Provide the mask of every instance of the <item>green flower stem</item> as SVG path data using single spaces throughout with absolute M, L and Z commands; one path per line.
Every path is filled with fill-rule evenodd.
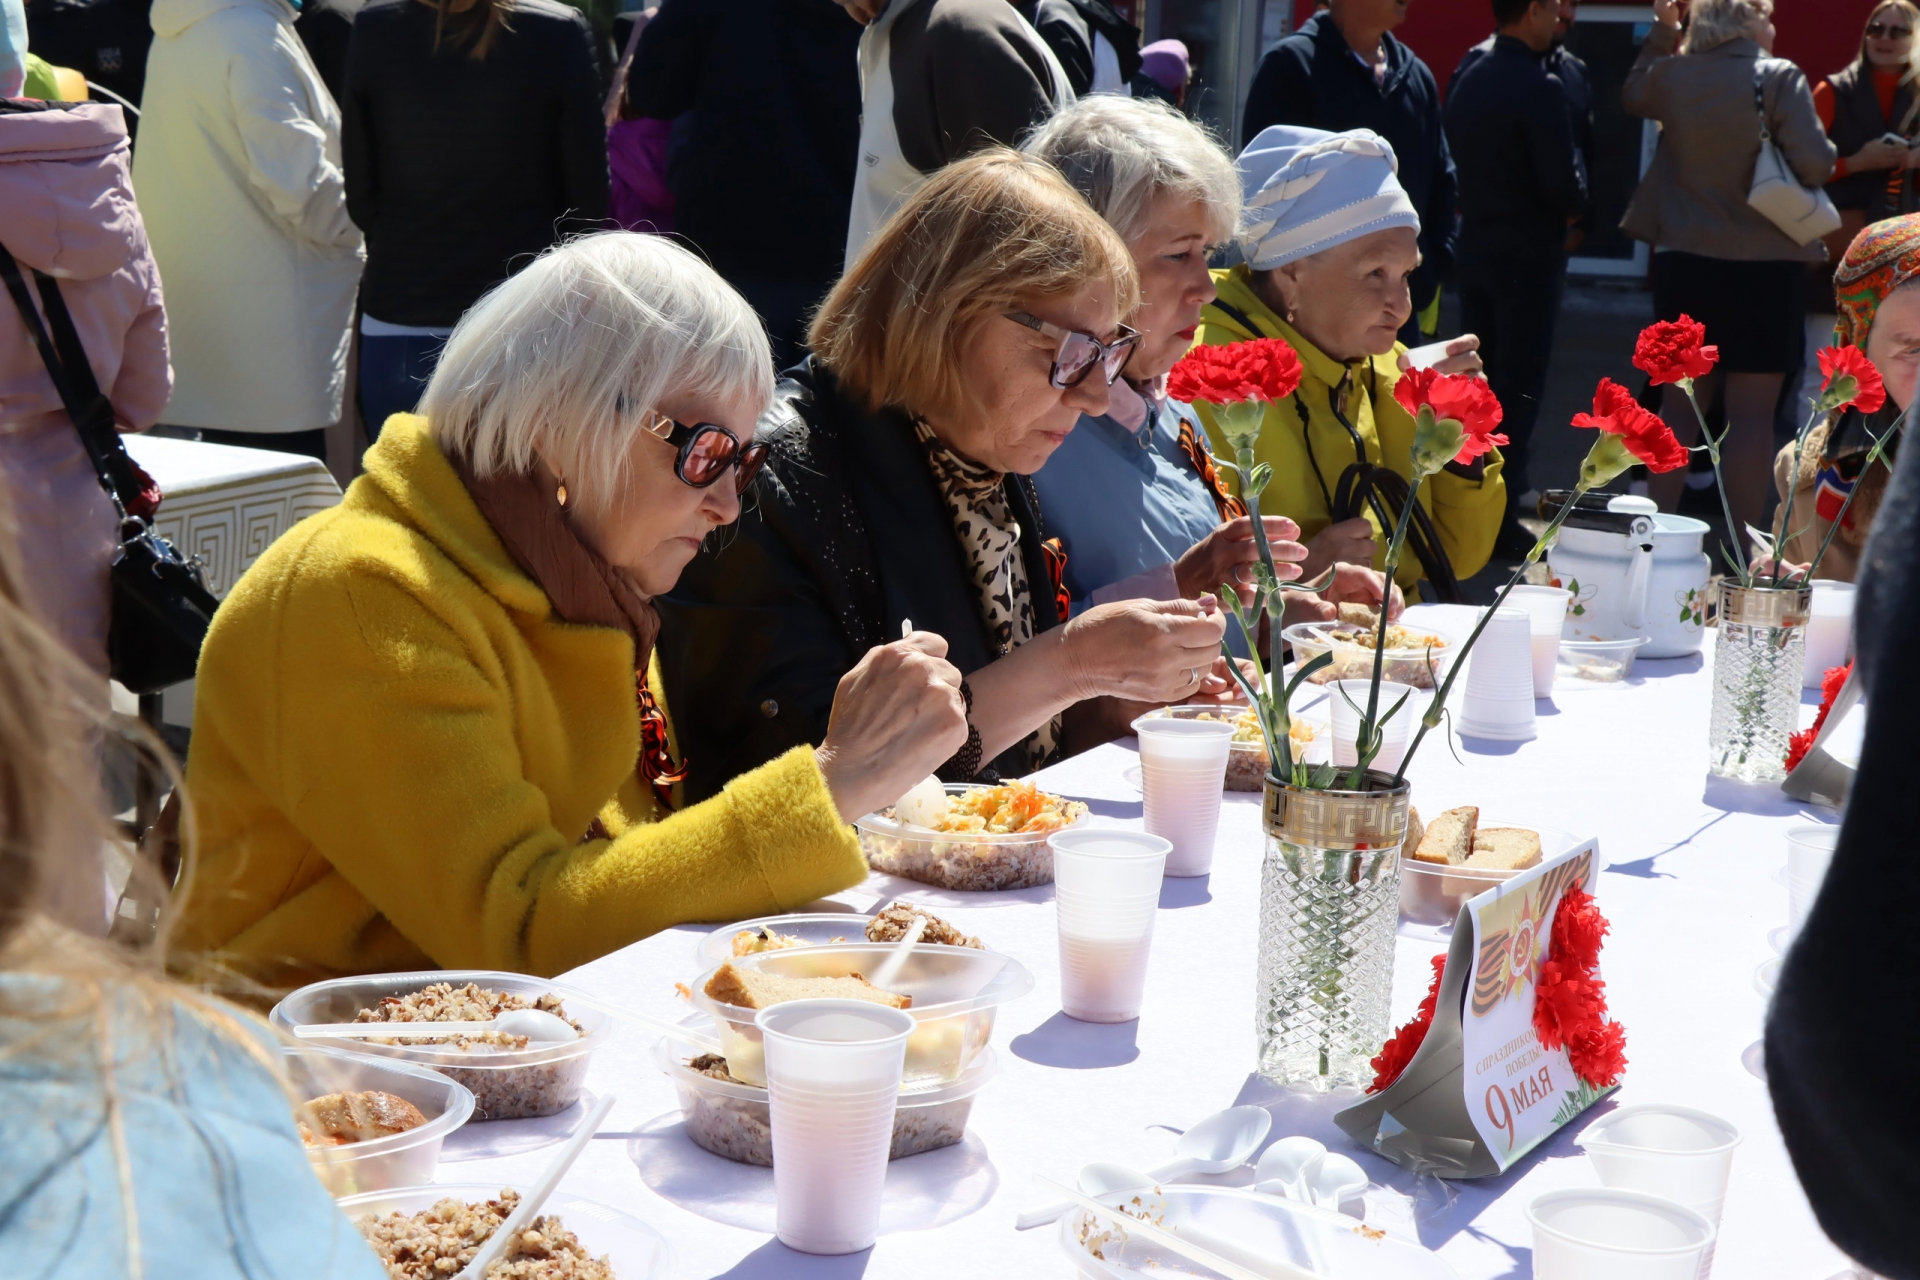
M 1377 722 L 1379 691 L 1382 680 L 1390 599 L 1399 562 L 1425 473 L 1415 469 L 1407 498 L 1396 524 L 1385 553 L 1383 595 L 1380 609 L 1374 661 L 1372 667 L 1367 705 L 1357 728 L 1355 770 L 1349 777 L 1348 790 L 1362 790 L 1366 771 L 1378 749 L 1378 740 L 1382 737 Z
M 1876 438 L 1858 477 L 1825 535 L 1808 569 L 1807 578 L 1809 584 L 1817 575 L 1818 569 L 1849 510 L 1869 469 L 1882 458 L 1890 442 L 1904 430 L 1913 408 L 1911 404 L 1901 414 L 1883 436 Z M 1798 471 L 1796 465 L 1794 489 L 1798 487 Z
M 1484 612 L 1458 653 L 1445 679 L 1437 690 L 1414 739 L 1409 746 L 1393 779 L 1395 785 L 1399 784 L 1428 731 L 1439 724 L 1448 697 L 1455 681 L 1463 670 L 1466 657 L 1496 611 L 1503 605 L 1513 588 L 1523 580 L 1527 568 L 1542 558 L 1562 525 L 1591 486 L 1578 482 L 1569 499 L 1558 511 L 1492 603 Z
M 1724 435 L 1719 440 L 1714 437 L 1695 398 L 1693 378 L 1679 380 L 1679 385 L 1696 415 L 1702 437 L 1706 440 L 1724 516 L 1733 544 L 1735 562 L 1740 574 L 1742 586 L 1751 586 L 1751 575 L 1744 549 L 1744 528 L 1736 525 L 1732 514 L 1721 463 L 1720 448 Z

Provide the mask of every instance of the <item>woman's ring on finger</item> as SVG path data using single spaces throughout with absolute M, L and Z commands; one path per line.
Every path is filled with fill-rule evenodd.
M 1200 676 L 1197 668 L 1190 668 L 1187 680 L 1187 684 L 1196 684 L 1200 683 Z

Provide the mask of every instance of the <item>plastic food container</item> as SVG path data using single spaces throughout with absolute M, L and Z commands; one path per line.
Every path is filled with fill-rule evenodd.
M 712 1153 L 739 1162 L 771 1167 L 772 1143 L 767 1089 L 718 1080 L 689 1068 L 685 1049 L 661 1038 L 654 1048 L 655 1061 L 674 1083 L 688 1135 L 695 1144 Z M 957 1080 L 901 1093 L 896 1115 L 889 1159 L 898 1159 L 956 1144 L 963 1139 L 975 1096 L 998 1071 L 997 1055 L 988 1047 L 982 1049 Z
M 329 1038 L 306 1043 L 364 1056 L 410 1063 L 443 1073 L 473 1093 L 475 1122 L 551 1115 L 572 1106 L 580 1094 L 591 1055 L 610 1037 L 610 1020 L 587 995 L 546 979 L 495 971 L 437 970 L 340 978 L 313 984 L 290 993 L 269 1014 L 271 1024 L 289 1033 L 300 1025 L 354 1021 L 359 1010 L 374 1007 L 382 998 L 405 996 L 441 981 L 457 987 L 470 982 L 484 988 L 533 998 L 550 993 L 562 999 L 565 1013 L 585 1029 L 576 1041 L 533 1045 L 518 1051 L 478 1045 L 465 1049 L 450 1045 Z
M 1053 831 L 1008 834 L 939 832 L 898 822 L 889 808 L 860 818 L 855 824 L 863 850 L 872 869 L 953 890 L 992 891 L 1024 888 L 1052 882 L 1052 853 L 1046 841 Z M 949 784 L 944 788 L 951 797 L 976 789 L 970 784 Z M 1083 825 L 1090 815 L 1084 814 L 1061 830 Z
M 989 1043 L 998 1006 L 1026 995 L 1035 983 L 1031 973 L 1014 959 L 995 952 L 940 945 L 916 946 L 889 989 L 913 998 L 908 1012 L 918 1024 L 908 1041 L 902 1079 L 908 1084 L 957 1081 Z M 870 975 L 895 948 L 893 944 L 860 943 L 828 945 L 761 953 L 730 961 L 737 967 L 792 978 Z M 693 1006 L 712 1017 L 731 1075 L 763 1087 L 765 1079 L 760 1029 L 754 1025 L 755 1010 L 719 1003 L 704 994 L 711 970 L 692 985 Z
M 1413 923 L 1438 926 L 1452 925 L 1456 921 L 1460 906 L 1470 899 L 1524 872 L 1520 871 L 1432 863 L 1416 859 L 1403 848 L 1400 860 L 1400 919 Z M 1580 842 L 1567 832 L 1522 822 L 1497 821 L 1489 817 L 1478 824 L 1485 827 L 1513 827 L 1535 831 L 1540 837 L 1543 860 L 1572 848 Z
M 1328 651 L 1335 655 L 1332 663 L 1309 676 L 1308 683 L 1327 684 L 1340 679 L 1370 679 L 1373 670 L 1374 650 L 1370 647 L 1335 638 L 1333 632 L 1352 629 L 1336 622 L 1295 623 L 1281 633 L 1301 665 Z M 1430 689 L 1446 677 L 1459 651 L 1454 638 L 1436 629 L 1407 627 L 1411 631 L 1434 642 L 1434 646 L 1388 648 L 1383 666 L 1382 681 L 1401 683 L 1415 688 Z
M 559 1219 L 562 1227 L 576 1236 L 582 1248 L 596 1258 L 606 1258 L 618 1280 L 657 1280 L 675 1273 L 673 1250 L 657 1232 L 632 1215 L 562 1189 L 554 1191 L 541 1212 Z M 448 1199 L 480 1204 L 497 1198 L 503 1189 L 501 1183 L 467 1183 L 409 1187 L 354 1196 L 338 1201 L 338 1206 L 356 1226 L 364 1219 L 393 1213 L 412 1214 L 423 1212 Z M 525 1193 L 525 1185 L 504 1188 Z
M 840 942 L 865 942 L 865 930 L 875 916 L 849 913 L 813 913 L 763 917 L 721 927 L 705 935 L 696 948 L 696 958 L 703 969 L 710 969 L 734 958 L 733 940 L 739 933 L 754 931 L 764 927 L 783 935 L 800 938 L 808 946 Z
M 303 1102 L 337 1092 L 381 1091 L 408 1100 L 426 1117 L 426 1123 L 403 1133 L 344 1145 L 306 1148 L 317 1176 L 335 1197 L 432 1182 L 444 1139 L 470 1119 L 475 1105 L 472 1094 L 463 1086 L 437 1072 L 400 1062 L 384 1062 L 351 1054 L 306 1047 L 284 1048 L 284 1065 L 295 1095 Z
M 1636 654 L 1649 640 L 1645 636 L 1611 640 L 1579 639 L 1563 636 L 1560 641 L 1556 670 L 1556 680 L 1576 680 L 1594 684 L 1624 681 L 1630 676 Z

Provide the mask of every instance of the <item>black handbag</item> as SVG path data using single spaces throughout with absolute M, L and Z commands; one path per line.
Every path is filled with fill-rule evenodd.
M 147 523 L 158 504 L 158 489 L 123 448 L 108 399 L 100 390 L 56 281 L 40 271 L 33 271 L 47 318 L 44 326 L 15 258 L 0 244 L 0 272 L 83 443 L 96 475 L 120 517 L 117 549 L 111 564 L 112 602 L 109 641 L 110 675 L 135 695 L 149 695 L 194 676 L 199 652 L 218 602 L 208 590 L 199 560 L 187 560 Z

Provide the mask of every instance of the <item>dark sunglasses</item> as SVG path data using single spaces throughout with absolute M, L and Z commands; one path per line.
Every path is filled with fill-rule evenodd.
M 1902 25 L 1891 25 L 1881 22 L 1872 22 L 1865 29 L 1866 36 L 1873 39 L 1886 38 L 1898 39 L 1911 36 L 1914 32 L 1910 26 Z
M 764 462 L 768 445 L 759 442 L 743 447 L 731 431 L 717 424 L 701 423 L 688 426 L 656 413 L 654 422 L 646 428 L 649 432 L 676 449 L 675 474 L 681 482 L 695 488 L 706 488 L 717 482 L 729 467 L 737 467 L 736 492 L 744 492 Z
M 1050 375 L 1051 386 L 1062 389 L 1076 386 L 1085 381 L 1097 364 L 1102 366 L 1106 381 L 1109 386 L 1118 378 L 1139 338 L 1138 331 L 1120 324 L 1118 335 L 1112 342 L 1104 342 L 1091 335 L 1067 329 L 1024 312 L 1006 312 L 1005 317 L 1060 342 Z

